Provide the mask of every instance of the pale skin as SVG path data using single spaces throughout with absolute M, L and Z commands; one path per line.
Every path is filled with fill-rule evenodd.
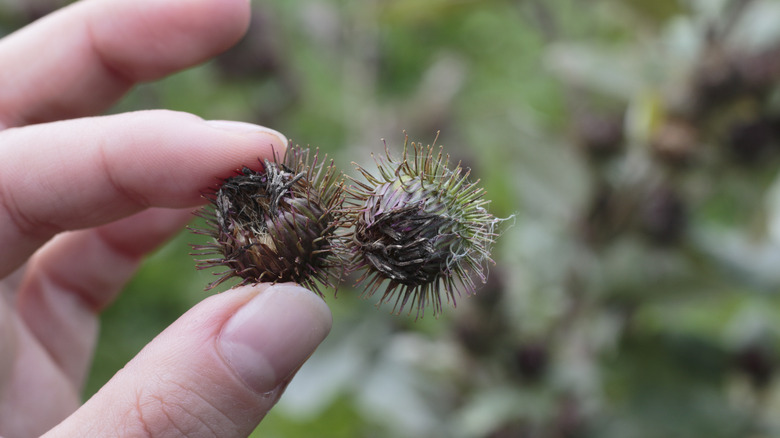
M 140 436 L 247 437 L 279 398 L 293 375 L 324 338 L 332 325 L 329 309 L 317 295 L 295 285 L 258 285 L 239 288 L 204 299 L 154 339 L 92 398 L 82 404 L 80 394 L 97 338 L 99 312 L 112 302 L 146 255 L 180 230 L 203 199 L 199 195 L 219 178 L 284 148 L 287 140 L 280 133 L 255 125 L 205 121 L 193 115 L 160 110 L 94 117 L 117 100 L 137 82 L 153 80 L 202 62 L 233 45 L 245 31 L 249 18 L 249 0 L 82 0 L 0 41 L 0 264 L 0 437 Z

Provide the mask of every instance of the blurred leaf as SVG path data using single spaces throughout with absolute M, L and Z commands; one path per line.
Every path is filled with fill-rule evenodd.
M 636 15 L 652 21 L 656 24 L 660 24 L 665 22 L 675 16 L 687 12 L 686 2 L 678 0 L 611 0 L 612 3 L 618 4 L 631 10 Z

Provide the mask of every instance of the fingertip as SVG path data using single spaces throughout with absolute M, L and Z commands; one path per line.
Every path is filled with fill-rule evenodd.
M 322 299 L 312 291 L 290 283 L 269 286 L 241 307 L 225 324 L 218 338 L 218 348 L 227 363 L 247 386 L 257 393 L 267 393 L 280 386 L 294 374 L 325 338 L 329 332 L 332 324 L 332 317 L 329 309 Z
M 273 145 L 280 145 L 283 150 L 289 142 L 286 136 L 280 132 L 270 128 L 263 126 L 246 122 L 227 120 L 209 120 L 205 122 L 215 128 L 241 134 L 257 134 L 270 136 Z M 274 146 L 274 152 L 277 156 L 280 151 L 276 150 L 278 148 Z

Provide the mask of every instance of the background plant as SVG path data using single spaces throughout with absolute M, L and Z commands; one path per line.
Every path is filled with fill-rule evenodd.
M 255 121 L 280 129 L 296 143 L 321 147 L 345 170 L 353 160 L 369 166 L 368 152 L 382 153 L 381 137 L 398 145 L 402 129 L 425 144 L 441 129 L 440 143 L 483 179 L 496 217 L 517 213 L 517 222 L 499 240 L 488 286 L 439 318 L 415 322 L 374 311 L 372 302 L 356 300 L 358 292 L 341 289 L 337 300 L 327 299 L 334 313 L 334 330 L 260 429 L 264 436 L 649 437 L 690 436 L 734 437 L 778 435 L 778 344 L 780 202 L 777 94 L 780 6 L 773 0 L 368 0 L 296 0 L 256 2 L 254 26 L 245 43 L 213 62 L 158 83 L 139 87 L 118 109 L 168 107 L 213 118 Z M 87 395 L 96 389 L 149 339 L 205 294 L 201 288 L 210 278 L 195 273 L 184 236 L 157 253 L 104 318 L 104 329 Z M 8 32 L 64 2 L 54 0 L 16 1 L 0 1 L 0 30 Z

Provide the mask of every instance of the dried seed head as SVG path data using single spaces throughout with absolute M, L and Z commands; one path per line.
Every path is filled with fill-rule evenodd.
M 365 287 L 364 296 L 372 296 L 384 285 L 385 289 L 378 305 L 394 299 L 394 311 L 401 312 L 409 304 L 409 314 L 417 307 L 417 317 L 424 314 L 426 306 L 432 306 L 435 317 L 442 312 L 442 294 L 455 305 L 455 294 L 462 288 L 467 293 L 473 292 L 472 272 L 484 282 L 486 278 L 485 264 L 490 260 L 490 248 L 496 236 L 495 227 L 500 220 L 487 212 L 483 189 L 468 181 L 469 171 L 464 172 L 459 163 L 452 169 L 448 168 L 449 156 L 443 156 L 441 149 L 409 142 L 407 137 L 401 161 L 394 161 L 387 152 L 387 160 L 377 160 L 378 176 L 356 166 L 366 179 L 364 183 L 351 178 L 354 184 L 348 189 L 353 198 L 345 210 L 351 218 L 353 230 L 345 239 L 344 245 L 350 258 L 348 270 L 364 273 L 357 282 Z
M 288 148 L 282 160 L 263 160 L 263 170 L 257 171 L 244 167 L 241 173 L 225 180 L 220 188 L 209 198 L 211 205 L 197 213 L 206 219 L 207 229 L 192 231 L 213 237 L 213 242 L 203 245 L 192 245 L 196 255 L 215 257 L 198 260 L 197 267 L 201 269 L 223 266 L 227 270 L 214 274 L 220 277 L 206 287 L 206 291 L 233 277 L 242 278 L 240 284 L 263 282 L 297 282 L 321 294 L 319 285 L 333 286 L 337 267 L 331 246 L 331 239 L 339 222 L 339 213 L 343 197 L 343 189 L 332 161 L 326 166 L 325 160 L 319 161 L 317 152 L 310 163 L 308 150 L 297 146 Z

